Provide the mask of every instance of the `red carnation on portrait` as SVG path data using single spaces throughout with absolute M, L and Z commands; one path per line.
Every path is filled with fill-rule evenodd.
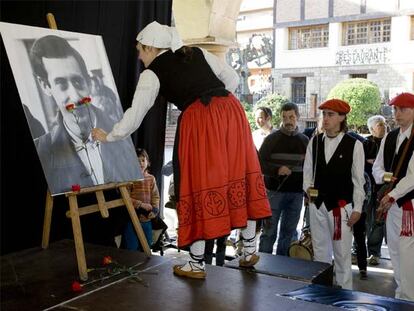
M 89 104 L 91 101 L 91 97 L 86 97 L 82 98 L 79 102 L 80 105 L 85 104 Z
M 78 192 L 82 189 L 81 188 L 79 184 L 75 184 L 71 186 L 72 191 L 74 192 Z
M 65 107 L 67 111 L 71 112 L 76 108 L 74 103 L 67 103 Z

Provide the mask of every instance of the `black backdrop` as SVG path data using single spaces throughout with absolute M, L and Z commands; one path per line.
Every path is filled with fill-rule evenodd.
M 59 29 L 77 32 L 102 35 L 118 91 L 124 110 L 130 106 L 142 65 L 138 60 L 135 48 L 137 32 L 153 20 L 170 25 L 172 0 L 82 1 L 5 1 L 1 0 L 0 21 L 48 28 L 46 15 L 49 11 L 54 14 Z M 47 186 L 25 117 L 19 96 L 2 40 L 0 49 L 1 67 L 0 83 L 1 91 L 0 113 L 1 163 L 1 207 L 1 254 L 41 245 L 45 198 Z M 138 131 L 132 135 L 135 146 L 146 148 L 151 159 L 153 173 L 160 182 L 160 171 L 163 159 L 166 107 L 166 102 L 158 97 L 157 102 L 147 115 Z M 63 215 L 68 208 L 68 202 L 62 195 L 54 198 L 51 241 L 72 237 L 70 221 Z M 103 221 L 94 216 L 87 220 L 81 219 L 85 240 L 93 242 L 97 234 L 107 228 L 96 226 L 96 222 Z

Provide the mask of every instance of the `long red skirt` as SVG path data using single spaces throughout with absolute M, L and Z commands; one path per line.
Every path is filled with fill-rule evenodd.
M 246 227 L 248 219 L 254 220 L 271 216 L 270 206 L 268 201 L 258 158 L 253 142 L 249 125 L 244 111 L 238 100 L 231 94 L 226 97 L 213 97 L 207 107 L 198 100 L 193 103 L 182 113 L 179 127 L 177 153 L 179 165 L 179 197 L 177 208 L 179 225 L 178 232 L 178 247 L 186 246 L 198 240 L 206 240 L 228 235 L 232 229 Z

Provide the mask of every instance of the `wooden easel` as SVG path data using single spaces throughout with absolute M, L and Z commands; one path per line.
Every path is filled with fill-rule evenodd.
M 151 256 L 151 251 L 142 228 L 139 221 L 127 189 L 131 182 L 114 183 L 86 188 L 76 192 L 68 192 L 64 194 L 68 198 L 69 204 L 69 210 L 66 214 L 67 218 L 71 218 L 77 260 L 80 280 L 87 281 L 88 277 L 84 246 L 80 221 L 80 216 L 98 212 L 100 212 L 103 218 L 109 218 L 109 209 L 121 206 L 126 206 L 134 227 L 144 251 L 147 256 Z M 42 249 L 48 248 L 49 243 L 53 204 L 53 197 L 48 189 L 46 196 L 46 200 L 42 240 Z M 77 198 L 80 194 L 95 193 L 97 200 L 97 204 L 80 207 L 79 208 Z M 106 202 L 103 191 L 112 189 L 118 189 L 122 198 Z M 57 29 L 57 27 L 53 14 L 47 13 L 48 26 L 52 29 Z

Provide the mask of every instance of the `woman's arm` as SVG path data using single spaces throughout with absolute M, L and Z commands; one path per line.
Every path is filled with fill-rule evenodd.
M 135 131 L 140 125 L 147 112 L 153 105 L 158 94 L 160 85 L 158 78 L 152 70 L 144 70 L 141 74 L 136 88 L 131 107 L 125 112 L 123 117 L 119 122 L 115 124 L 111 132 L 108 134 L 104 131 L 102 129 L 96 128 L 92 130 L 92 137 L 96 140 L 104 142 L 107 141 L 109 142 L 123 139 Z
M 229 65 L 223 61 L 222 61 L 216 56 L 203 49 L 201 49 L 207 62 L 210 66 L 213 71 L 220 80 L 225 84 L 225 88 L 229 91 L 233 93 L 239 85 L 240 79 L 238 75 L 234 69 Z

